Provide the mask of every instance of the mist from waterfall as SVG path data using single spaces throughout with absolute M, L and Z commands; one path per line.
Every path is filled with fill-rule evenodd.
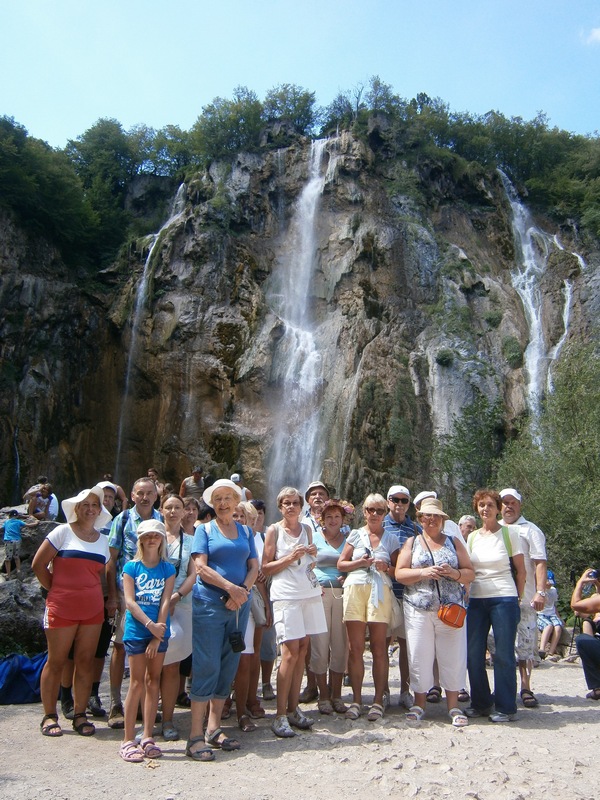
M 185 209 L 186 195 L 186 187 L 183 182 L 179 187 L 170 207 L 169 216 L 158 232 L 147 237 L 146 242 L 149 247 L 141 277 L 136 289 L 126 369 L 124 390 L 122 395 L 117 438 L 117 445 L 114 472 L 114 476 L 118 477 L 121 464 L 121 456 L 124 437 L 129 419 L 130 405 L 129 397 L 132 372 L 139 349 L 139 331 L 146 308 L 151 274 L 150 267 L 154 250 L 164 232 L 180 219 Z
M 297 201 L 281 249 L 281 255 L 266 295 L 267 302 L 282 323 L 283 331 L 274 351 L 270 383 L 277 388 L 272 395 L 277 398 L 273 408 L 273 441 L 268 463 L 269 511 L 272 516 L 276 513 L 274 501 L 279 489 L 286 485 L 295 486 L 303 492 L 309 482 L 319 477 L 322 447 L 319 434 L 320 422 L 320 392 L 322 384 L 322 359 L 315 342 L 314 323 L 311 312 L 311 287 L 317 263 L 317 241 L 318 211 L 325 180 L 321 167 L 326 140 L 316 140 L 311 145 L 308 179 Z

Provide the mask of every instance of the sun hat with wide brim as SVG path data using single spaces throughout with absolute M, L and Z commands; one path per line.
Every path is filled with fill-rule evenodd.
M 229 479 L 217 479 L 211 486 L 204 490 L 202 497 L 205 503 L 212 508 L 213 507 L 212 498 L 214 491 L 220 488 L 227 488 L 232 490 L 241 501 L 242 495 L 242 491 L 239 486 Z
M 440 500 L 433 498 L 425 498 L 417 512 L 417 517 L 426 514 L 431 514 L 439 516 L 446 520 L 450 518 L 443 510 L 442 504 Z
M 61 504 L 67 523 L 73 523 L 77 521 L 76 506 L 87 498 L 91 494 L 93 494 L 100 500 L 101 512 L 94 522 L 94 528 L 100 530 L 108 525 L 112 520 L 112 516 L 103 505 L 104 496 L 102 487 L 95 486 L 93 488 L 81 490 L 77 496 L 63 500 Z

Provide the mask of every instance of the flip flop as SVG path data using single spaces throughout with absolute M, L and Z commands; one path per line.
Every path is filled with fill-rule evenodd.
M 241 746 L 240 742 L 233 738 L 227 737 L 225 733 L 221 728 L 217 728 L 214 732 L 210 733 L 206 731 L 204 739 L 206 744 L 215 749 L 221 749 L 224 751 L 230 751 L 239 750 Z

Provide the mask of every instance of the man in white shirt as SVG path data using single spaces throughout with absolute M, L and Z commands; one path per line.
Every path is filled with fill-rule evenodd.
M 546 597 L 547 563 L 545 535 L 535 524 L 527 520 L 521 513 L 522 496 L 515 488 L 505 488 L 500 493 L 502 504 L 502 517 L 505 524 L 518 528 L 526 570 L 526 584 L 520 604 L 521 617 L 517 630 L 516 648 L 521 684 L 520 695 L 524 708 L 534 708 L 538 706 L 538 701 L 531 689 L 530 680 L 533 663 L 538 651 L 537 612 L 543 609 Z

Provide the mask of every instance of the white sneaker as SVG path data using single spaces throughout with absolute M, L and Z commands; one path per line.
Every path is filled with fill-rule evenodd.
M 278 736 L 282 738 L 290 738 L 296 736 L 296 734 L 290 726 L 288 720 L 284 714 L 279 716 L 276 716 L 271 726 L 272 731 Z
M 414 698 L 410 691 L 406 690 L 400 694 L 399 703 L 400 706 L 404 706 L 409 711 L 414 705 Z

